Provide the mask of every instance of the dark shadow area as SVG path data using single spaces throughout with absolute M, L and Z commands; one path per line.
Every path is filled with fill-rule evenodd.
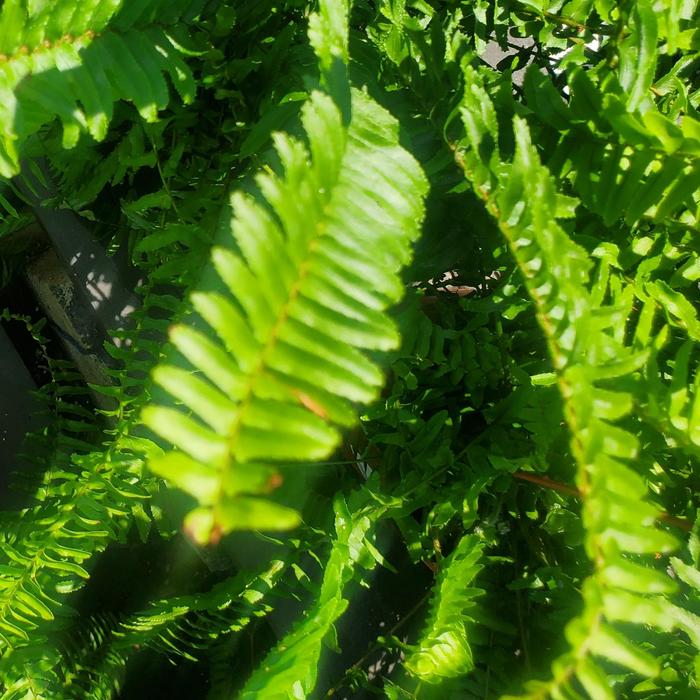
M 102 338 L 95 338 L 95 343 L 89 343 L 94 347 L 101 347 L 110 331 L 124 328 L 129 315 L 140 305 L 138 299 L 124 280 L 125 271 L 119 269 L 116 263 L 94 239 L 86 223 L 71 211 L 43 206 L 43 202 L 56 197 L 58 193 L 51 181 L 46 163 L 40 160 L 33 164 L 40 170 L 45 184 L 41 183 L 36 174 L 24 163 L 22 173 L 16 180 L 18 186 L 31 205 L 38 220 L 46 232 L 52 245 L 72 279 L 76 290 L 93 311 L 93 315 L 99 325 Z
M 25 505 L 25 494 L 14 490 L 11 484 L 17 485 L 12 474 L 34 471 L 32 455 L 37 443 L 31 438 L 46 426 L 48 418 L 47 405 L 33 393 L 53 380 L 47 356 L 53 361 L 65 361 L 69 359 L 61 339 L 58 327 L 49 320 L 41 327 L 40 334 L 46 344 L 43 348 L 21 319 L 11 318 L 0 323 L 0 508 L 19 508 Z M 47 320 L 25 278 L 18 276 L 0 290 L 0 310 L 7 309 L 15 316 L 27 318 L 34 325 Z M 92 405 L 86 395 L 81 403 L 88 411 Z
M 434 582 L 434 574 L 422 563 L 414 564 L 410 561 L 403 543 L 394 524 L 390 521 L 379 524 L 377 546 L 385 554 L 387 561 L 397 569 L 398 574 L 378 565 L 368 576 L 369 587 L 365 588 L 356 583 L 351 583 L 343 596 L 350 601 L 349 607 L 336 624 L 340 654 L 324 649 L 319 666 L 318 683 L 311 697 L 316 700 L 331 696 L 337 700 L 369 700 L 381 694 L 381 677 L 388 675 L 399 660 L 399 652 L 389 652 L 376 642 L 377 637 L 394 635 L 407 640 L 423 622 L 428 606 L 426 596 Z M 352 687 L 352 674 L 346 674 L 354 665 L 358 671 L 366 673 L 369 680 L 378 684 L 370 690 L 357 690 Z
M 37 388 L 33 378 L 6 332 L 3 323 L 0 327 L 0 395 L 0 506 L 8 507 L 8 490 L 9 474 L 17 465 L 17 455 L 26 434 L 37 427 L 33 414 L 38 408 L 37 401 L 30 393 Z

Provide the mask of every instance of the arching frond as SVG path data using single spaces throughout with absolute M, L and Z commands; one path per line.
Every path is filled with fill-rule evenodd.
M 260 498 L 275 482 L 274 465 L 323 459 L 339 444 L 339 428 L 355 422 L 354 404 L 372 401 L 382 383 L 382 375 L 367 351 L 386 351 L 396 346 L 399 334 L 384 310 L 403 295 L 398 270 L 408 262 L 423 214 L 424 177 L 412 157 L 398 145 L 396 122 L 364 93 L 352 91 L 352 119 L 346 128 L 337 105 L 318 91 L 304 107 L 302 119 L 310 147 L 282 134 L 274 138 L 285 175 L 260 175 L 257 181 L 268 206 L 238 193 L 233 196 L 232 236 L 213 249 L 213 264 L 222 283 L 220 291 L 199 290 L 191 297 L 195 308 L 217 336 L 213 337 L 191 325 L 174 327 L 170 337 L 188 368 L 168 364 L 157 368 L 153 377 L 194 416 L 171 407 L 149 407 L 143 412 L 146 425 L 179 448 L 152 463 L 152 469 L 196 498 L 202 506 L 190 514 L 186 527 L 202 542 L 239 527 L 277 528 L 296 525 L 297 514 Z
M 605 85 L 598 84 L 582 69 L 573 70 L 568 79 L 568 104 L 564 101 L 547 77 L 531 67 L 525 79 L 524 88 L 527 101 L 540 121 L 558 132 L 557 143 L 548 160 L 548 166 L 554 175 L 570 182 L 581 201 L 589 210 L 598 214 L 608 227 L 623 219 L 631 227 L 644 217 L 657 222 L 680 216 L 684 224 L 698 226 L 695 211 L 700 180 L 698 165 L 700 122 L 686 114 L 676 120 L 652 107 L 642 114 L 627 110 L 625 99 L 627 94 L 622 86 L 609 79 Z
M 191 16 L 201 2 L 188 0 L 166 3 L 161 0 L 93 2 L 70 0 L 30 5 L 19 0 L 11 0 L 3 4 L 0 21 L 0 175 L 10 177 L 18 173 L 21 144 L 45 123 L 58 116 L 63 126 L 63 146 L 69 148 L 76 144 L 81 132 L 87 132 L 97 140 L 104 138 L 113 113 L 113 103 L 121 98 L 132 101 L 145 121 L 156 121 L 158 112 L 170 102 L 167 75 L 185 103 L 194 98 L 195 86 L 191 73 L 181 58 L 182 46 L 165 28 Z
M 652 554 L 670 552 L 678 545 L 673 537 L 654 525 L 660 511 L 651 503 L 644 501 L 648 488 L 633 466 L 640 450 L 638 438 L 624 423 L 634 404 L 622 378 L 639 375 L 649 356 L 649 347 L 629 345 L 623 329 L 631 309 L 632 289 L 614 289 L 608 302 L 608 278 L 604 275 L 590 282 L 591 260 L 584 249 L 572 241 L 556 220 L 567 215 L 566 203 L 559 198 L 554 181 L 532 146 L 525 121 L 514 118 L 515 155 L 511 163 L 499 160 L 499 131 L 493 108 L 474 70 L 466 69 L 462 112 L 466 134 L 466 148 L 458 157 L 474 189 L 498 223 L 536 306 L 538 320 L 547 340 L 571 437 L 571 449 L 577 464 L 577 483 L 584 500 L 583 515 L 586 528 L 586 550 L 596 569 L 583 588 L 584 613 L 568 625 L 566 633 L 572 651 L 554 664 L 552 680 L 530 685 L 526 698 L 558 697 L 562 691 L 579 698 L 576 682 L 592 697 L 612 698 L 610 686 L 596 659 L 607 659 L 646 676 L 659 672 L 656 660 L 615 630 L 615 623 L 645 624 L 666 631 L 682 626 L 666 596 L 675 586 L 666 574 L 649 565 Z
M 460 540 L 455 549 L 442 564 L 431 602 L 427 624 L 415 649 L 405 661 L 405 666 L 414 676 L 431 683 L 438 683 L 446 678 L 453 678 L 469 673 L 474 666 L 467 630 L 469 623 L 473 621 L 468 611 L 474 606 L 474 598 L 484 592 L 470 585 L 481 568 L 479 561 L 482 553 L 478 538 L 466 534 Z
M 53 432 L 33 446 L 34 458 L 43 460 L 43 472 L 31 480 L 33 501 L 25 510 L 5 515 L 0 542 L 0 562 L 3 568 L 3 585 L 0 591 L 0 647 L 3 651 L 3 677 L 9 698 L 29 686 L 50 696 L 58 681 L 54 673 L 46 671 L 56 665 L 58 651 L 47 635 L 64 621 L 66 599 L 88 581 L 91 560 L 112 541 L 123 539 L 135 523 L 140 527 L 142 536 L 147 536 L 151 518 L 145 508 L 157 486 L 157 479 L 144 475 L 146 455 L 161 451 L 152 441 L 129 433 L 142 404 L 147 398 L 148 371 L 159 358 L 161 347 L 148 339 L 155 331 L 162 330 L 158 316 L 164 308 L 172 313 L 173 309 L 166 298 L 146 293 L 142 308 L 135 312 L 134 327 L 120 333 L 131 353 L 138 353 L 142 366 L 135 362 L 127 372 L 114 372 L 118 381 L 114 385 L 100 388 L 109 398 L 118 399 L 118 408 L 110 413 L 115 422 L 113 427 L 94 432 L 95 443 L 76 438 L 75 431 L 84 433 L 85 411 L 67 402 L 75 372 L 67 373 L 64 362 L 55 363 L 54 386 L 49 385 L 45 391 L 53 392 L 59 419 L 52 426 Z M 99 438 L 109 440 L 108 447 L 102 448 Z M 91 427 L 97 427 L 92 413 Z M 147 352 L 153 350 L 149 362 Z
M 274 561 L 267 569 L 257 574 L 242 573 L 217 584 L 209 592 L 155 601 L 144 611 L 127 616 L 121 620 L 102 621 L 97 619 L 87 625 L 87 630 L 79 630 L 79 635 L 65 651 L 63 689 L 74 697 L 87 697 L 103 700 L 113 697 L 129 661 L 134 655 L 145 649 L 152 649 L 174 660 L 197 661 L 215 640 L 241 632 L 256 618 L 262 618 L 272 609 L 269 595 L 286 569 L 285 562 Z
M 377 557 L 373 542 L 375 536 L 374 528 L 378 520 L 387 514 L 387 506 L 373 502 L 370 494 L 356 493 L 349 504 L 339 497 L 335 501 L 335 534 L 318 595 L 311 608 L 300 623 L 274 647 L 246 683 L 239 695 L 241 700 L 253 700 L 258 697 L 279 700 L 294 700 L 307 697 L 315 687 L 319 662 L 324 640 L 331 634 L 334 624 L 347 608 L 348 601 L 344 596 L 345 584 L 359 575 L 354 569 L 371 569 L 376 565 Z

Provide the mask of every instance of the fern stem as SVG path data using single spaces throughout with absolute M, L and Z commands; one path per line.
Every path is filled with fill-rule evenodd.
M 575 487 L 553 480 L 545 476 L 541 476 L 519 470 L 512 474 L 515 478 L 535 484 L 564 494 L 573 496 L 577 498 L 583 498 L 583 494 Z M 667 512 L 663 511 L 659 513 L 658 520 L 672 526 L 689 532 L 692 528 L 692 522 L 684 518 L 670 514 Z
M 541 476 L 519 470 L 512 474 L 515 478 L 533 483 L 546 488 L 562 493 L 580 498 L 583 496 L 577 488 L 553 480 L 545 476 Z
M 169 199 L 175 213 L 180 223 L 184 223 L 184 219 L 181 215 L 176 202 L 173 196 L 167 180 L 164 175 L 161 164 L 156 145 L 151 134 L 149 132 L 148 136 L 150 140 L 156 163 L 156 167 L 164 189 Z

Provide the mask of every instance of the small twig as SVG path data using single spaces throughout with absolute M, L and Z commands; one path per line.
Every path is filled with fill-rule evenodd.
M 686 531 L 691 531 L 693 526 L 691 522 L 686 519 L 675 516 L 670 514 L 666 512 L 662 512 L 658 517 L 659 520 L 677 528 L 682 529 Z
M 552 490 L 579 498 L 583 498 L 583 494 L 576 488 L 560 482 L 555 481 L 545 476 L 541 476 L 519 470 L 513 473 L 514 477 L 521 480 L 527 481 Z M 686 519 L 675 516 L 665 512 L 661 512 L 658 517 L 660 521 L 683 530 L 688 531 L 692 530 L 692 523 Z
M 362 464 L 368 461 L 376 461 L 382 459 L 379 457 L 367 457 L 365 458 L 350 460 L 343 460 L 325 461 L 319 462 L 315 461 L 295 463 L 295 466 L 332 466 L 353 465 Z
M 528 481 L 552 490 L 579 498 L 583 497 L 581 493 L 577 488 L 553 480 L 545 476 L 541 476 L 519 470 L 519 471 L 514 472 L 513 476 L 524 481 Z
M 516 608 L 519 632 L 523 655 L 526 667 L 529 673 L 531 668 L 527 637 L 527 629 L 525 625 L 522 606 L 522 590 L 518 588 L 515 592 L 516 602 Z M 512 538 L 509 543 L 513 559 L 516 563 L 518 559 L 515 545 Z

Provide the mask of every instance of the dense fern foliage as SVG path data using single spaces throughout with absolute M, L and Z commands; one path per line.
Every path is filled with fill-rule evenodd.
M 700 538 L 698 519 L 700 432 L 700 227 L 700 13 L 695 0 L 318 0 L 113 0 L 102 2 L 5 0 L 0 6 L 0 232 L 2 323 L 30 349 L 25 358 L 38 383 L 36 422 L 14 464 L 0 530 L 0 697 L 4 700 L 167 697 L 262 700 L 314 698 L 696 698 L 700 692 Z M 49 180 L 43 209 L 75 211 L 127 274 L 140 303 L 107 342 L 103 383 L 84 377 L 62 349 L 60 322 L 13 295 L 37 253 L 35 183 Z

